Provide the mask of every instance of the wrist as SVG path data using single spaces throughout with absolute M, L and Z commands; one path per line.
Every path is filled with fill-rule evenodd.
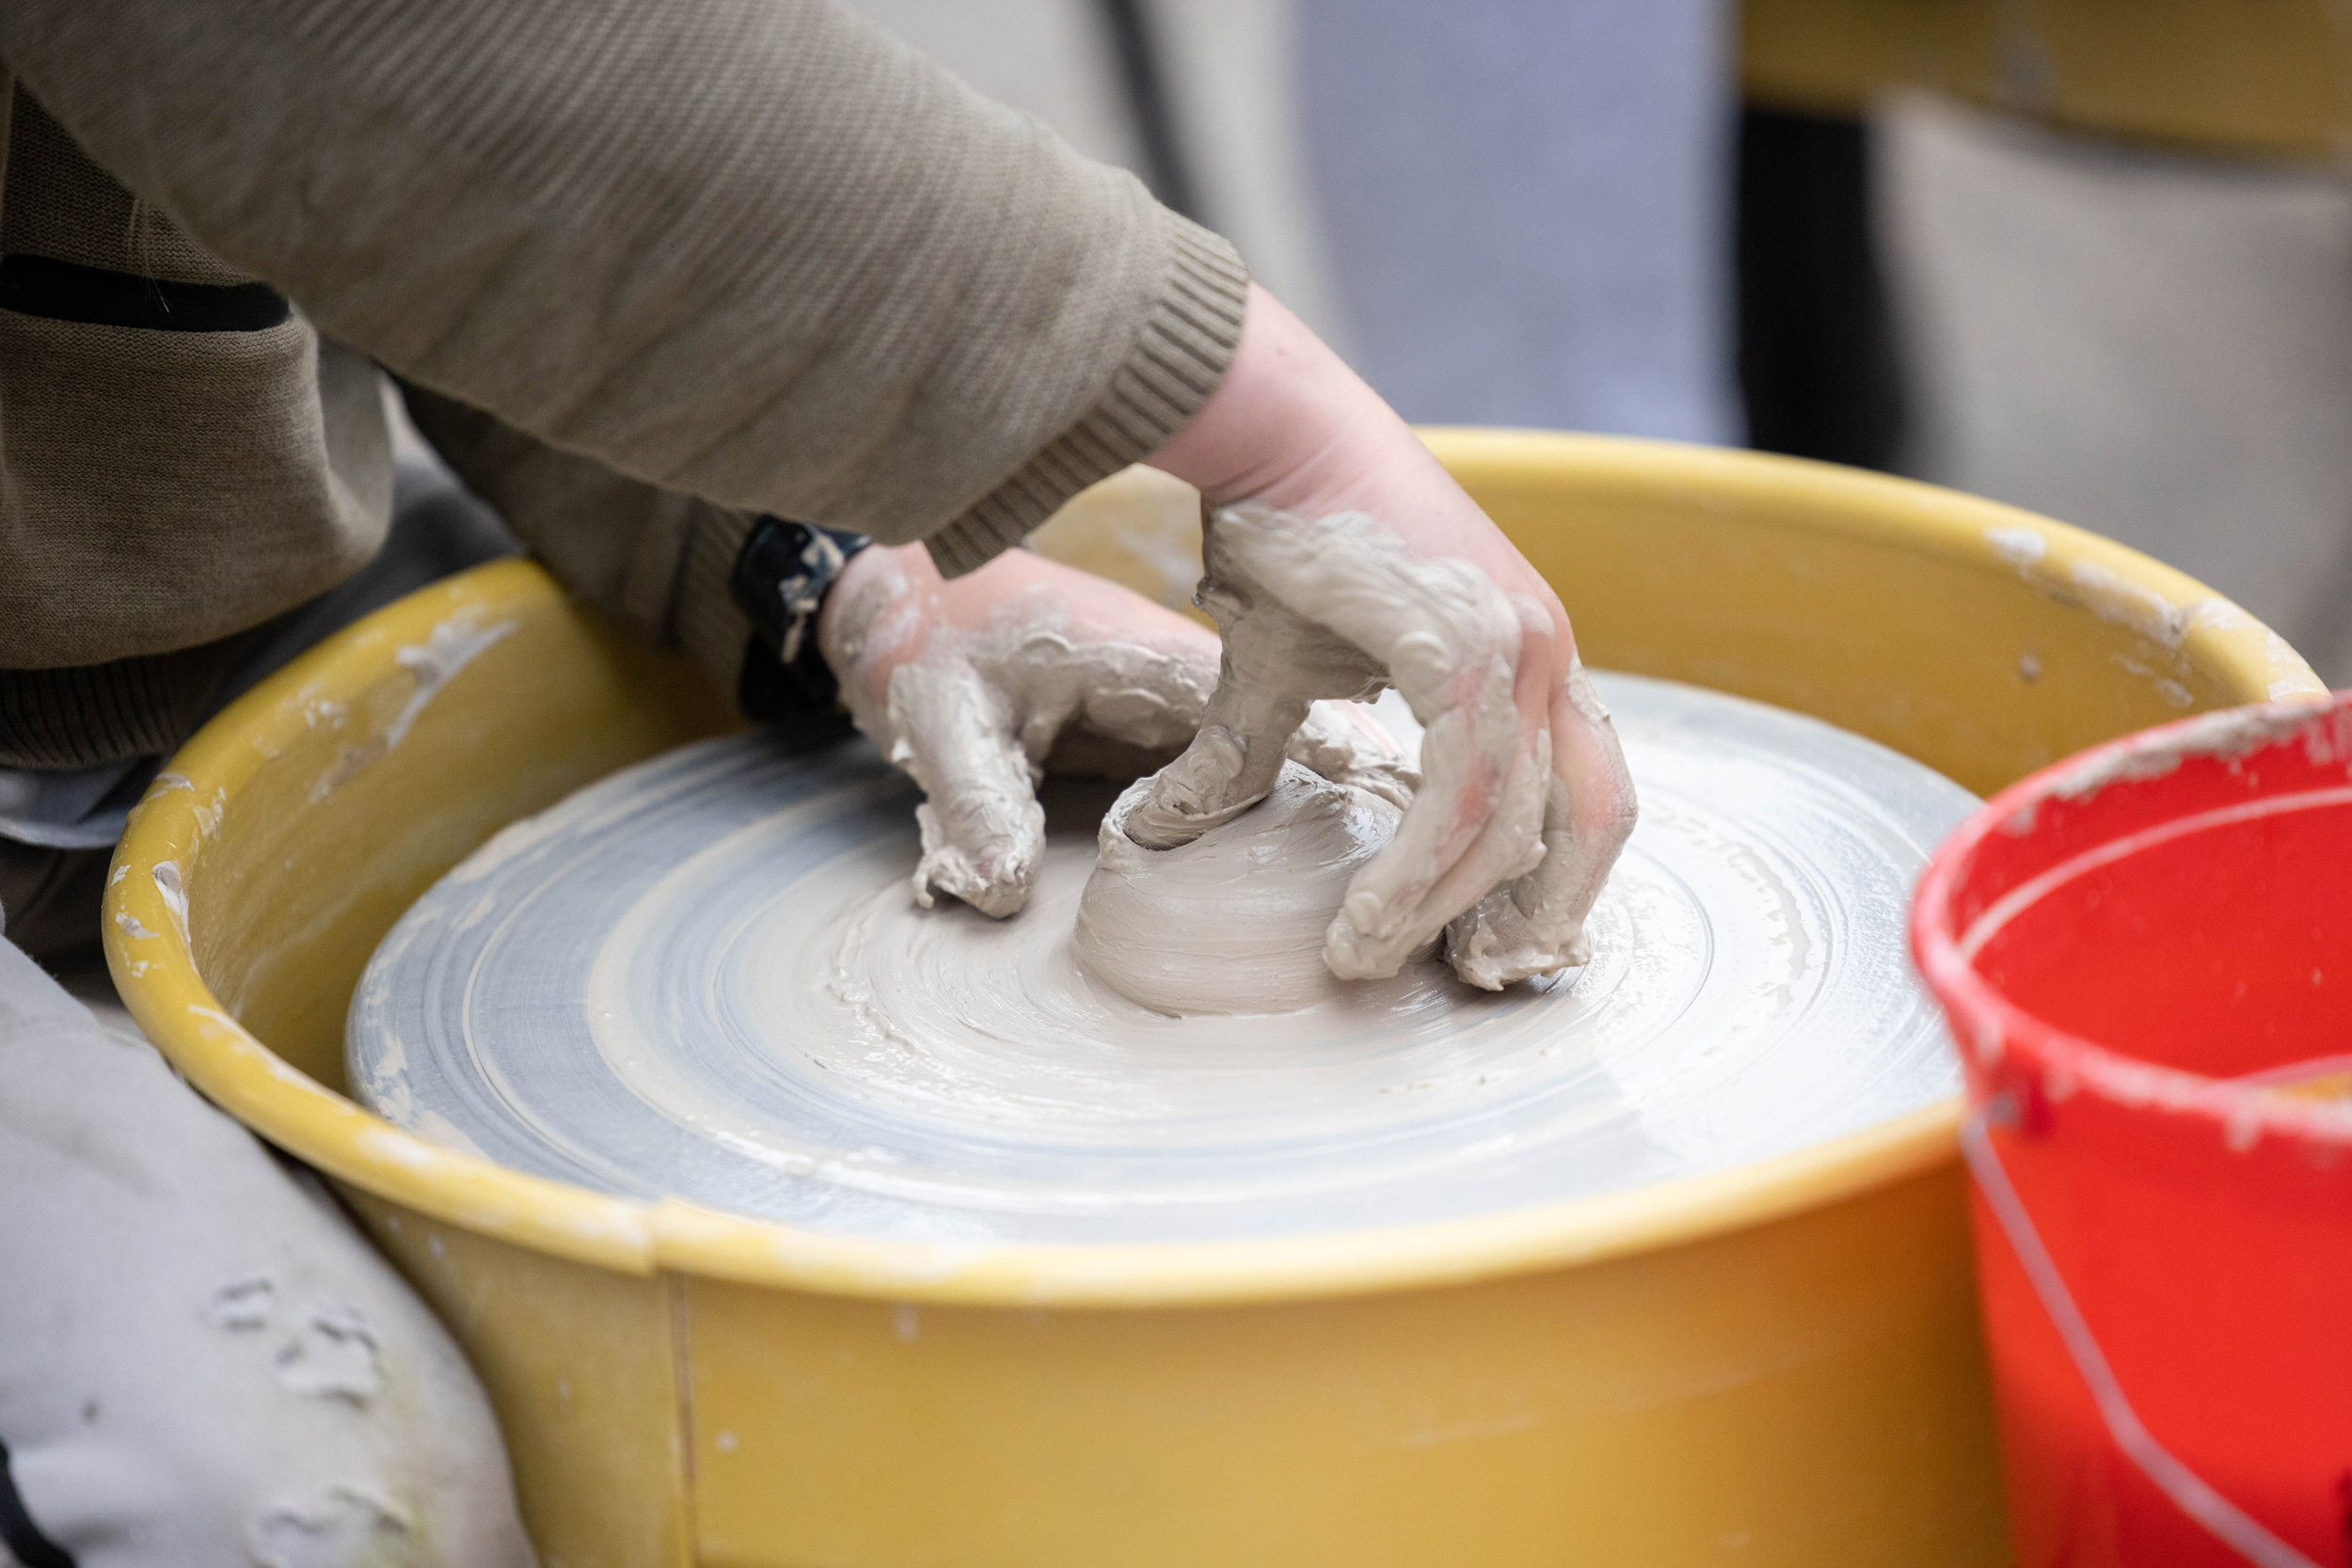
M 1145 461 L 1199 489 L 1213 505 L 1250 499 L 1290 511 L 1318 507 L 1367 467 L 1365 452 L 1386 439 L 1410 435 L 1394 413 L 1338 356 L 1269 293 L 1252 282 L 1236 351 L 1216 390 L 1176 436 Z
M 1384 516 L 1415 493 L 1453 491 L 1453 483 L 1407 424 L 1335 353 L 1272 295 L 1253 282 L 1236 354 L 1217 388 L 1187 424 L 1146 463 L 1197 487 L 1213 507 L 1248 499 L 1310 518 L 1355 509 Z
M 869 543 L 864 536 L 774 517 L 760 518 L 737 555 L 729 584 L 732 596 L 753 625 L 738 681 L 737 704 L 747 716 L 762 721 L 821 719 L 834 713 L 838 686 L 818 646 L 818 621 L 834 586 Z
M 1510 593 L 1531 594 L 1565 634 L 1566 623 L 1554 594 L 1438 461 L 1413 430 L 1331 350 L 1268 293 L 1252 283 L 1237 350 L 1223 380 L 1185 426 L 1146 462 L 1197 487 L 1212 507 L 1252 499 L 1312 523 L 1349 511 L 1371 515 L 1418 556 L 1464 559 Z

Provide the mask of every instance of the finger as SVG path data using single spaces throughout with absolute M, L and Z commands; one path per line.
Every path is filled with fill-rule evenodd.
M 1035 794 L 1036 776 L 1011 720 L 996 692 L 967 664 L 928 661 L 899 666 L 889 677 L 887 705 L 888 760 L 911 775 L 927 795 L 916 813 L 923 852 L 912 882 L 916 902 L 929 909 L 937 893 L 946 893 L 993 917 L 1004 918 L 1021 910 L 1031 889 L 1043 845 L 1044 816 Z
M 1177 755 L 1198 731 L 1214 692 L 1219 673 L 1216 643 L 1203 636 L 1197 644 L 1158 647 L 1129 640 L 1106 640 L 1084 644 L 1067 644 L 1066 660 L 1054 667 L 1051 683 L 1072 693 L 1072 708 L 1056 719 L 1057 725 L 1072 722 L 1095 736 L 1143 751 L 1161 752 L 1161 762 Z M 1033 736 L 1029 740 L 1032 756 L 1041 756 Z M 1043 660 L 1031 660 L 1032 670 L 1042 670 Z
M 1089 642 L 1052 633 L 1035 634 L 1024 646 L 1019 666 L 994 673 L 999 688 L 1027 708 L 1020 727 L 1025 754 L 1046 771 L 1089 773 L 1126 781 L 1155 771 L 1177 758 L 1196 735 L 1218 676 L 1217 643 L 1208 636 L 1166 639 L 1162 646 L 1105 629 Z
M 1210 549 L 1216 580 L 1237 584 L 1246 600 L 1276 604 L 1316 626 L 1331 647 L 1353 650 L 1356 663 L 1392 683 L 1427 729 L 1422 748 L 1422 784 L 1392 844 L 1360 872 L 1327 947 L 1336 972 L 1350 975 L 1388 974 L 1499 878 L 1517 875 L 1534 849 L 1541 805 L 1532 756 L 1523 755 L 1545 725 L 1542 686 L 1525 678 L 1549 668 L 1549 615 L 1542 607 L 1507 598 L 1487 575 L 1464 560 L 1411 556 L 1387 529 L 1361 514 L 1341 514 L 1311 524 L 1257 506 L 1234 506 L 1218 512 Z M 1270 685 L 1320 696 L 1341 694 L 1307 687 L 1303 659 L 1266 658 L 1254 673 Z M 1486 833 L 1498 804 L 1509 800 L 1520 808 L 1502 832 Z
M 1524 723 L 1523 706 L 1533 702 L 1540 713 L 1544 642 L 1534 639 L 1526 656 L 1509 657 L 1502 648 L 1491 649 L 1476 693 L 1435 718 L 1422 742 L 1423 784 L 1390 844 L 1357 874 L 1327 935 L 1326 963 L 1343 978 L 1389 976 L 1493 886 L 1529 872 L 1544 853 L 1540 834 L 1549 754 L 1544 727 Z
M 1200 597 L 1224 631 L 1218 683 L 1202 714 L 1200 731 L 1184 754 L 1155 776 L 1152 792 L 1127 817 L 1127 835 L 1147 848 L 1171 848 L 1238 815 L 1271 791 L 1292 742 L 1317 697 L 1378 689 L 1379 671 L 1360 650 L 1256 590 L 1247 577 L 1232 570 L 1211 535 L 1210 568 Z
M 1551 703 L 1552 774 L 1547 790 L 1543 832 L 1546 854 L 1534 870 L 1490 894 L 1448 926 L 1448 959 L 1460 978 L 1490 990 L 1589 961 L 1590 946 L 1585 928 L 1590 911 L 1635 824 L 1638 811 L 1634 790 L 1613 723 L 1588 674 L 1571 653 L 1569 673 Z
M 1288 745 L 1286 755 L 1325 778 L 1364 789 L 1402 810 L 1409 806 L 1422 779 L 1418 768 L 1406 757 L 1395 736 L 1359 704 L 1326 701 L 1315 703 Z
M 1553 872 L 1540 879 L 1532 907 L 1539 920 L 1563 921 L 1581 927 L 1639 819 L 1636 793 L 1613 721 L 1589 674 L 1571 651 L 1569 676 L 1552 705 L 1553 765 L 1566 797 L 1568 846 Z
M 1154 776 L 1151 792 L 1129 815 L 1126 826 L 1129 837 L 1146 848 L 1168 848 L 1188 843 L 1211 828 L 1232 819 L 1268 795 L 1283 763 L 1288 741 L 1305 717 L 1310 703 L 1284 692 L 1235 688 L 1229 680 L 1212 699 L 1200 730 L 1184 753 Z
M 1311 611 L 1333 641 L 1373 656 L 1427 727 L 1422 752 L 1422 784 L 1391 842 L 1356 877 L 1327 934 L 1326 959 L 1335 974 L 1349 978 L 1390 975 L 1497 882 L 1523 875 L 1541 856 L 1543 687 L 1552 626 L 1543 607 L 1508 599 L 1487 576 L 1462 561 L 1415 559 L 1370 517 L 1343 515 L 1310 526 L 1259 509 L 1232 507 L 1217 515 L 1222 575 L 1283 606 Z M 1269 659 L 1261 668 L 1269 684 L 1296 679 L 1294 663 Z

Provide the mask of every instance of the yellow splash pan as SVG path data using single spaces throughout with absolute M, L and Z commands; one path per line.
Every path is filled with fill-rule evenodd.
M 1232 1244 L 1058 1247 L 866 1243 L 553 1184 L 422 1142 L 361 1111 L 341 1092 L 342 1017 L 371 950 L 410 901 L 497 829 L 628 763 L 735 722 L 691 671 L 601 626 L 532 565 L 510 562 L 421 591 L 323 644 L 227 710 L 178 756 L 135 814 L 114 867 L 105 937 L 116 982 L 145 1030 L 196 1086 L 273 1143 L 324 1171 L 466 1346 L 499 1408 L 532 1534 L 550 1568 L 1221 1565 L 1994 1564 L 2007 1560 L 1951 1104 L 1747 1170 L 1593 1200 L 1411 1228 Z M 1430 431 L 1440 456 L 1561 592 L 1590 663 L 1700 683 L 1811 713 L 1894 746 L 1982 793 L 2088 744 L 2192 711 L 2320 689 L 2307 666 L 2268 631 L 2187 578 L 2107 541 L 1994 503 L 1893 479 L 1767 456 L 1545 433 Z M 1072 558 L 1134 578 L 1149 564 L 1116 527 L 1055 527 L 1046 533 Z

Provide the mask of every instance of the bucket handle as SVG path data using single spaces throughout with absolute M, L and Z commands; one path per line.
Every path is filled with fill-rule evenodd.
M 2013 1119 L 2014 1105 L 2004 1095 L 1988 1106 L 1972 1107 L 1960 1129 L 1963 1151 L 1977 1184 L 2090 1394 L 2112 1441 L 2142 1474 L 2185 1513 L 2257 1568 L 2320 1568 L 2313 1560 L 2281 1540 L 2202 1480 L 2153 1438 L 2137 1417 L 2074 1300 L 1998 1157 L 1988 1132 L 1989 1119 Z

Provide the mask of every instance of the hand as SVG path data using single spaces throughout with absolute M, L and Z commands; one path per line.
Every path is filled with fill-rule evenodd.
M 819 647 L 859 727 L 926 792 L 917 812 L 923 853 L 913 885 L 923 907 L 944 892 L 998 918 L 1015 913 L 1027 898 L 1043 845 L 1044 818 L 1034 791 L 1046 768 L 1136 777 L 1168 762 L 1190 742 L 1218 679 L 1219 640 L 1193 622 L 1115 584 L 1017 549 L 954 581 L 943 580 L 922 546 L 867 548 L 852 559 L 828 596 L 818 625 Z M 1352 708 L 1320 704 L 1276 746 L 1327 777 L 1365 787 L 1402 807 L 1410 801 L 1415 776 L 1388 731 Z
M 1157 777 L 1152 804 L 1131 818 L 1130 833 L 1152 847 L 1180 843 L 1264 795 L 1309 700 L 1395 685 L 1425 726 L 1420 792 L 1392 842 L 1355 878 L 1327 936 L 1326 961 L 1342 977 L 1387 976 L 1443 928 L 1454 972 L 1487 990 L 1586 960 L 1583 922 L 1635 821 L 1634 793 L 1609 718 L 1578 658 L 1571 627 L 1556 595 L 1387 404 L 1270 295 L 1253 286 L 1237 356 L 1215 394 L 1151 464 L 1200 487 L 1210 509 L 1201 601 L 1226 631 L 1226 664 L 1194 744 Z

